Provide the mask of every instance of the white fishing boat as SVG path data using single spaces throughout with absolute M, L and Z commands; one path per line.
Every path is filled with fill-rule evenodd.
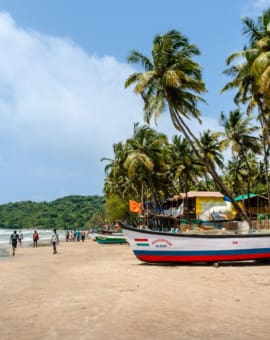
M 145 262 L 154 263 L 170 263 L 193 262 L 210 262 L 233 261 L 255 260 L 264 259 L 270 259 L 270 233 L 252 232 L 246 232 L 241 234 L 230 231 L 226 231 L 218 230 L 214 233 L 209 232 L 180 232 L 176 233 L 156 231 L 148 229 L 142 229 L 131 227 L 119 222 L 125 236 L 128 242 L 137 258 Z

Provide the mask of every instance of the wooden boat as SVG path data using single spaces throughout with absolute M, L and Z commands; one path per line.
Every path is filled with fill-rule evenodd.
M 123 234 L 119 235 L 103 235 L 99 234 L 101 235 L 96 235 L 95 238 L 96 241 L 101 244 L 123 244 L 128 242 Z
M 88 234 L 88 238 L 93 239 L 91 240 L 96 241 L 96 237 L 102 237 L 117 236 L 122 237 L 124 236 L 122 232 L 120 233 L 115 232 L 113 233 L 108 234 L 98 233 L 90 233 Z
M 238 234 L 231 232 L 223 233 L 218 230 L 216 234 L 207 232 L 193 233 L 180 232 L 176 233 L 155 231 L 148 229 L 143 230 L 131 227 L 119 222 L 125 236 L 133 251 L 137 258 L 145 262 L 156 263 L 170 263 L 193 262 L 210 262 L 233 261 L 238 261 L 264 259 L 270 259 L 270 233 L 260 233 L 256 232 L 252 233 Z

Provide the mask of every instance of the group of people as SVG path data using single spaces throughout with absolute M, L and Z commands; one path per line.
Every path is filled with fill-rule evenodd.
M 72 241 L 79 241 L 77 242 L 81 241 L 84 242 L 85 240 L 86 235 L 85 231 L 76 230 L 72 231 L 67 230 L 66 233 L 66 240 L 67 242 Z
M 12 248 L 12 254 L 14 257 L 16 250 L 18 242 L 22 247 L 23 234 L 20 230 L 18 234 L 16 230 L 14 230 L 10 237 L 10 241 Z M 59 237 L 57 232 L 56 229 L 54 229 L 51 238 L 51 244 L 53 248 L 53 254 L 56 254 L 57 252 L 57 245 L 59 242 Z M 36 248 L 37 248 L 39 237 L 37 230 L 35 230 L 33 234 L 33 247 Z

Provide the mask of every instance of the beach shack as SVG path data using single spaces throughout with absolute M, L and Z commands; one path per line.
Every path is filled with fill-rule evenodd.
M 269 209 L 268 198 L 262 195 L 258 194 L 250 193 L 251 194 L 247 194 L 236 196 L 235 200 L 241 208 L 245 210 L 245 211 L 250 217 L 253 221 L 253 225 L 258 229 L 265 229 L 265 228 L 269 229 L 270 223 L 270 213 Z
M 173 197 L 173 201 L 177 201 L 177 206 L 182 208 L 182 216 L 188 216 L 188 218 L 204 221 L 217 220 L 225 220 L 233 218 L 235 214 L 232 207 L 231 201 L 227 198 L 220 192 L 198 191 L 190 191 Z M 178 211 L 175 208 L 174 211 Z
M 235 201 L 245 210 L 247 214 L 253 218 L 258 218 L 263 217 L 260 215 L 268 215 L 269 213 L 268 202 L 268 198 L 262 195 L 258 194 L 250 193 L 251 194 L 247 194 L 241 195 L 235 198 Z

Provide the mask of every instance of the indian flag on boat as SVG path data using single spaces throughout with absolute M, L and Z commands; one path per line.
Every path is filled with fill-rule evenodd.
M 148 238 L 135 238 L 134 240 L 137 246 L 149 246 L 149 243 Z

